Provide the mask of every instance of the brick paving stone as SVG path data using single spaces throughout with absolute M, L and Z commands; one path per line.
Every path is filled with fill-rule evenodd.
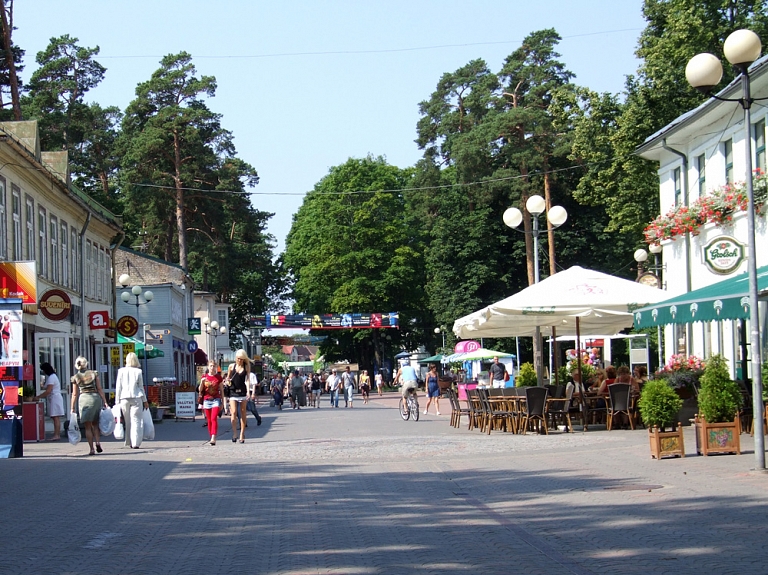
M 230 443 L 230 422 L 222 417 L 217 445 L 210 446 L 200 421 L 165 421 L 156 427 L 156 441 L 145 442 L 140 450 L 121 449 L 122 442 L 106 439 L 103 454 L 86 458 L 87 444 L 27 443 L 23 459 L 0 461 L 0 480 L 7 486 L 3 497 L 5 521 L 21 536 L 6 539 L 15 549 L 3 554 L 2 574 L 152 574 L 156 573 L 365 574 L 430 573 L 616 574 L 663 573 L 675 574 L 763 572 L 768 544 L 768 474 L 753 472 L 752 438 L 742 434 L 743 454 L 651 461 L 645 430 L 516 436 L 494 431 L 490 436 L 448 426 L 449 416 L 424 415 L 419 422 L 402 422 L 397 411 L 397 393 L 351 409 L 279 410 L 261 406 L 264 424 L 258 428 L 250 417 L 245 444 Z M 695 452 L 692 429 L 685 429 L 686 451 Z

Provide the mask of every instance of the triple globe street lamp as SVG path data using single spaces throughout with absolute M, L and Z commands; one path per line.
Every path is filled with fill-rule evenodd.
M 146 339 L 146 335 L 148 324 L 140 322 L 140 306 L 150 303 L 153 299 L 154 295 L 152 291 L 148 290 L 143 291 L 142 287 L 138 285 L 131 286 L 130 292 L 124 290 L 120 296 L 121 300 L 125 303 L 136 306 L 136 321 L 142 327 L 143 339 L 142 339 L 144 348 L 143 352 L 144 366 L 144 376 L 145 382 L 148 381 L 148 366 L 147 362 L 148 356 Z M 131 276 L 126 273 L 119 276 L 118 281 L 125 290 L 131 284 Z M 135 297 L 135 302 L 130 301 Z
M 721 80 L 723 71 L 720 59 L 709 53 L 698 54 L 689 61 L 686 68 L 686 78 L 692 87 L 718 100 L 736 102 L 740 104 L 744 112 L 744 132 L 746 187 L 748 201 L 747 214 L 747 258 L 749 282 L 750 334 L 750 348 L 753 388 L 753 412 L 756 418 L 763 412 L 762 393 L 760 328 L 758 300 L 757 264 L 755 234 L 755 206 L 752 175 L 752 129 L 750 109 L 752 104 L 756 99 L 751 97 L 749 66 L 761 56 L 762 47 L 760 38 L 751 30 L 737 30 L 729 35 L 724 42 L 723 49 L 725 57 L 740 73 L 742 97 L 733 99 L 725 98 L 715 95 L 712 91 Z M 765 468 L 765 452 L 763 426 L 758 424 L 755 427 L 755 444 L 756 467 L 761 470 Z
M 526 202 L 526 210 L 531 216 L 532 229 L 530 233 L 533 239 L 534 275 L 534 283 L 539 283 L 540 276 L 539 267 L 539 218 L 546 210 L 546 216 L 553 229 L 559 227 L 567 221 L 567 211 L 561 206 L 551 206 L 547 211 L 546 200 L 541 195 L 531 195 Z M 540 327 L 536 325 L 534 339 L 535 365 L 536 363 L 538 385 L 543 386 L 543 365 L 541 347 L 541 336 Z M 523 221 L 523 212 L 517 208 L 511 207 L 506 210 L 503 215 L 503 222 L 510 228 L 526 233 L 522 230 L 517 229 Z
M 224 335 L 228 332 L 226 326 L 220 326 L 216 320 L 212 320 L 207 316 L 202 318 L 202 322 L 204 326 L 206 334 L 210 337 L 212 337 L 213 360 L 217 362 L 220 368 L 223 357 L 223 353 L 220 358 L 217 357 L 217 338 L 219 334 Z

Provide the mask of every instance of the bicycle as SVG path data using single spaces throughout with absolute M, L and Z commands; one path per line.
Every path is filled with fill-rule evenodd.
M 399 408 L 402 419 L 405 421 L 412 417 L 414 422 L 419 420 L 419 407 L 415 389 L 409 389 L 407 399 L 401 397 L 399 404 Z

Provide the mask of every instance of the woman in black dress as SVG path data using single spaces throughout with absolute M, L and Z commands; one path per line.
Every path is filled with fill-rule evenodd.
M 236 442 L 238 438 L 236 433 L 238 421 L 240 426 L 239 442 L 244 444 L 247 412 L 248 386 L 250 373 L 250 361 L 245 350 L 241 349 L 235 353 L 235 364 L 230 364 L 228 371 L 227 378 L 230 388 L 230 418 L 232 426 L 232 442 Z

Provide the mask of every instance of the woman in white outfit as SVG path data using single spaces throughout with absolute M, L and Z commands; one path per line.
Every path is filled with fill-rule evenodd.
M 140 363 L 135 353 L 128 353 L 125 360 L 126 366 L 117 371 L 115 401 L 120 405 L 125 423 L 125 446 L 136 449 L 140 447 L 143 437 L 143 421 L 142 404 L 144 409 L 148 409 L 148 404 L 144 390 L 142 371 L 139 367 Z
M 61 392 L 61 386 L 60 381 L 52 365 L 46 362 L 41 364 L 40 368 L 46 376 L 45 384 L 46 388 L 44 392 L 34 398 L 38 400 L 48 397 L 48 414 L 51 418 L 53 423 L 53 438 L 49 441 L 59 441 L 61 432 L 60 421 L 61 416 L 65 415 L 63 399 Z

